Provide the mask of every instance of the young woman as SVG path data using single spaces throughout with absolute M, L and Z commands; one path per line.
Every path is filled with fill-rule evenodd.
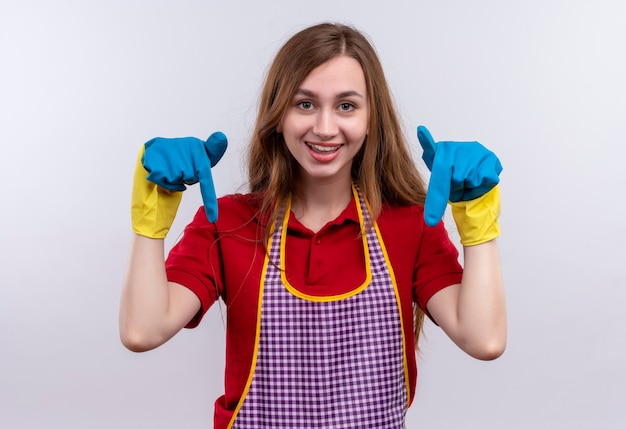
M 494 359 L 503 352 L 506 341 L 506 313 L 497 247 L 499 202 L 497 181 L 501 168 L 496 156 L 478 143 L 435 142 L 424 127 L 417 129 L 426 164 L 432 170 L 428 193 L 407 149 L 379 60 L 368 40 L 353 27 L 322 23 L 297 33 L 279 51 L 267 75 L 249 154 L 249 194 L 215 197 L 210 170 L 226 149 L 226 137 L 218 132 L 204 142 L 194 138 L 152 140 L 142 147 L 135 175 L 132 212 L 134 236 L 120 310 L 120 329 L 123 345 L 134 351 L 146 351 L 164 343 L 184 327 L 195 327 L 217 298 L 227 306 L 225 393 L 215 403 L 215 428 L 331 427 L 336 428 L 401 428 L 414 393 L 417 373 L 414 353 L 425 313 L 463 350 L 478 359 Z M 200 182 L 204 204 L 165 260 L 163 240 L 173 220 L 185 185 Z M 464 248 L 464 270 L 457 261 L 459 257 L 440 220 L 449 200 Z

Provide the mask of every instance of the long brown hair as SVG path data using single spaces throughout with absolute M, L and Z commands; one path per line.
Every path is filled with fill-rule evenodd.
M 261 211 L 267 215 L 271 225 L 277 217 L 276 203 L 294 192 L 297 175 L 297 163 L 288 151 L 282 135 L 277 129 L 298 87 L 311 71 L 335 57 L 345 55 L 358 60 L 364 72 L 367 89 L 370 117 L 366 142 L 352 163 L 352 178 L 360 187 L 370 206 L 372 219 L 376 219 L 385 203 L 392 205 L 424 204 L 426 192 L 425 184 L 413 162 L 399 122 L 390 91 L 379 59 L 373 47 L 364 35 L 352 27 L 331 23 L 323 23 L 305 29 L 292 36 L 280 49 L 269 69 L 261 95 L 256 122 L 249 151 L 248 168 L 250 192 L 259 194 Z M 415 306 L 415 346 L 422 328 L 424 313 Z

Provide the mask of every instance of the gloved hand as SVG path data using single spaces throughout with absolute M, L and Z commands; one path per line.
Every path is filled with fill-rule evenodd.
M 206 215 L 209 221 L 214 223 L 217 219 L 217 201 L 211 172 L 211 168 L 220 160 L 227 147 L 227 138 L 222 132 L 215 132 L 204 142 L 194 137 L 178 138 L 156 138 L 147 142 L 141 149 L 136 167 L 132 197 L 131 213 L 133 230 L 138 234 L 153 238 L 164 238 L 171 227 L 182 196 L 181 192 L 188 186 L 199 182 Z
M 435 225 L 442 219 L 448 200 L 452 206 L 452 210 L 463 245 L 474 245 L 491 240 L 499 235 L 499 227 L 497 223 L 500 205 L 498 183 L 502 166 L 496 155 L 477 142 L 435 142 L 426 127 L 419 126 L 417 132 L 419 141 L 424 151 L 422 157 L 431 172 L 424 212 L 425 221 L 430 227 Z

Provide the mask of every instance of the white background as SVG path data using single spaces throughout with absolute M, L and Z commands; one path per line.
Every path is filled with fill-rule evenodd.
M 479 140 L 498 154 L 504 166 L 502 181 L 501 253 L 504 265 L 510 325 L 508 350 L 499 360 L 487 363 L 468 358 L 430 323 L 419 362 L 418 392 L 408 417 L 409 428 L 626 428 L 626 349 L 624 316 L 626 268 L 623 183 L 626 127 L 626 4 L 623 0 L 435 1 L 152 1 L 0 1 L 0 15 L 0 428 L 211 428 L 214 401 L 222 392 L 224 356 L 223 306 L 215 306 L 198 329 L 184 331 L 161 349 L 136 355 L 121 347 L 117 330 L 118 303 L 130 238 L 129 202 L 135 158 L 142 143 L 154 136 L 206 136 L 218 129 L 229 135 L 229 150 L 214 172 L 218 194 L 245 190 L 244 155 L 263 75 L 278 47 L 298 29 L 326 20 L 352 24 L 370 36 L 379 52 L 417 161 L 422 165 L 414 127 L 424 123 L 438 140 Z M 166 245 L 170 246 L 201 202 L 197 186 L 187 192 Z

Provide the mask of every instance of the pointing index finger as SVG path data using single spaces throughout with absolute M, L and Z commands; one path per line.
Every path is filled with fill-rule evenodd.
M 442 218 L 445 212 L 449 199 L 451 187 L 452 167 L 439 157 L 435 159 L 433 164 L 427 192 L 424 210 L 424 215 L 426 223 L 430 226 L 436 225 Z

